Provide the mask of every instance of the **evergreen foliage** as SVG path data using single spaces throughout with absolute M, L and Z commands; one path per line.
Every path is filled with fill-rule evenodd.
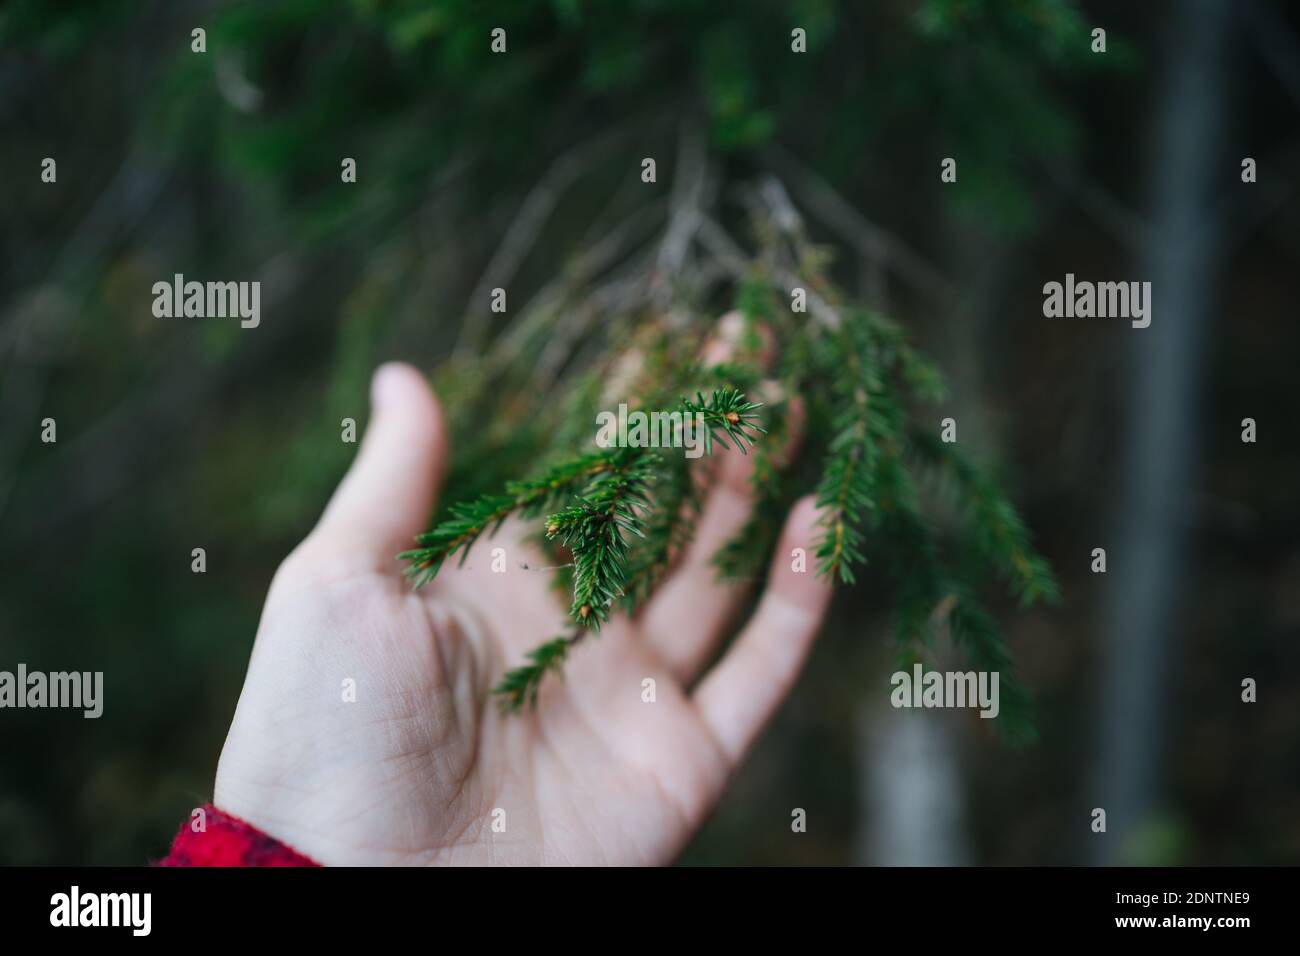
M 713 558 L 720 577 L 761 576 L 787 510 L 798 496 L 814 493 L 821 511 L 814 572 L 851 587 L 867 562 L 880 567 L 896 597 L 898 651 L 905 660 L 932 654 L 936 634 L 945 633 L 973 666 L 1000 672 L 1003 706 L 999 722 L 1012 738 L 1032 733 L 1026 697 L 994 620 L 978 599 L 980 569 L 993 567 L 1022 606 L 1058 599 L 1058 589 L 1046 562 L 1033 548 L 1024 522 L 990 476 L 939 434 L 934 405 L 945 393 L 942 374 L 909 343 L 900 325 L 865 307 L 844 303 L 824 270 L 826 254 L 809 243 L 796 219 L 781 227 L 778 207 L 753 220 L 759 250 L 743 257 L 716 224 L 715 241 L 692 246 L 693 258 L 726 265 L 741 325 L 727 360 L 707 365 L 698 359 L 716 323 L 690 283 L 656 299 L 653 269 L 644 274 L 643 294 L 616 302 L 610 331 L 582 373 L 554 386 L 559 418 L 515 419 L 531 457 L 553 462 L 538 474 L 453 505 L 405 558 L 417 586 L 435 577 L 443 563 L 513 516 L 540 520 L 541 540 L 564 570 L 571 629 L 535 649 L 495 687 L 503 708 L 513 711 L 532 704 L 546 675 L 559 673 L 573 648 L 617 613 L 635 614 L 691 538 L 709 457 L 692 464 L 680 448 L 613 448 L 590 451 L 596 411 L 619 405 L 653 409 L 676 393 L 675 411 L 703 417 L 708 454 L 719 444 L 755 455 L 753 518 Z M 964 520 L 950 543 L 942 539 L 925 490 L 933 485 L 949 492 Z M 511 378 L 505 373 L 492 384 L 494 398 L 511 408 Z M 808 290 L 808 312 L 790 308 L 792 288 Z M 526 364 L 524 348 L 500 358 L 502 370 Z M 802 432 L 798 456 L 787 449 L 795 431 Z M 486 384 L 462 396 L 470 406 Z M 804 407 L 796 426 L 793 397 Z
M 446 559 L 460 553 L 462 563 L 475 540 L 498 529 L 513 513 L 528 519 L 567 497 L 569 506 L 550 514 L 544 521 L 545 537 L 560 544 L 570 554 L 573 633 L 547 642 L 528 654 L 529 663 L 507 673 L 495 689 L 507 710 L 534 702 L 543 676 L 560 669 L 569 649 L 590 629 L 596 631 L 617 607 L 631 612 L 646 598 L 683 543 L 690 524 L 682 519 L 693 489 L 681 449 L 618 447 L 568 460 L 529 480 L 509 482 L 503 494 L 487 495 L 451 507 L 448 518 L 418 539 L 419 548 L 401 554 L 417 587 L 433 579 Z M 746 451 L 763 430 L 757 422 L 760 404 L 748 401 L 741 390 L 729 386 L 680 400 L 678 410 L 688 416 L 699 416 L 703 453 L 711 454 L 716 444 Z M 657 483 L 666 489 L 657 499 L 651 491 Z

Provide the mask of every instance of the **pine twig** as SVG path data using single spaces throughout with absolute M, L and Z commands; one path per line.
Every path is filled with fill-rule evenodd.
M 560 673 L 571 648 L 580 641 L 585 632 L 578 630 L 571 634 L 554 638 L 526 653 L 528 664 L 509 670 L 492 690 L 503 713 L 517 713 L 525 706 L 535 707 L 543 678 L 550 672 Z
M 633 453 L 620 456 L 615 466 L 598 476 L 572 506 L 549 516 L 546 522 L 546 534 L 549 539 L 557 539 L 573 553 L 574 585 L 570 615 L 579 626 L 597 629 L 608 618 L 612 604 L 622 596 L 626 580 L 627 534 L 643 536 L 641 510 L 651 508 L 648 489 L 658 476 L 655 466 L 656 451 L 637 449 Z
M 474 500 L 452 506 L 449 518 L 417 538 L 418 548 L 400 553 L 397 558 L 411 563 L 407 572 L 418 589 L 436 576 L 445 560 L 460 552 L 462 565 L 473 543 L 482 535 L 494 533 L 510 515 L 518 513 L 526 517 L 534 516 L 568 492 L 613 468 L 621 450 L 616 449 L 589 454 L 555 466 L 537 478 L 507 483 L 505 494 L 485 495 Z

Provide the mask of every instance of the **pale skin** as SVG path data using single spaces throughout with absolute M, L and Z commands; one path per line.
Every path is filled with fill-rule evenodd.
M 831 591 L 810 557 L 804 573 L 792 568 L 794 548 L 811 552 L 818 533 L 813 503 L 802 499 L 790 512 L 757 608 L 719 659 L 714 660 L 747 596 L 744 585 L 718 583 L 709 559 L 742 525 L 752 506 L 747 460 L 732 450 L 722 457 L 691 547 L 635 618 L 617 617 L 573 649 L 562 677 L 548 676 L 535 709 L 502 715 L 490 688 L 534 646 L 567 631 L 565 607 L 553 591 L 544 561 L 515 522 L 476 544 L 463 568 L 450 560 L 432 584 L 414 592 L 395 557 L 425 527 L 449 458 L 442 411 L 423 377 L 408 365 L 381 366 L 371 386 L 372 417 L 355 461 L 314 530 L 281 565 L 270 587 L 242 693 L 216 772 L 214 803 L 325 865 L 667 864 L 675 858 L 709 815 L 750 745 L 790 691 L 819 628 Z M 504 574 L 492 571 L 492 548 L 504 548 Z M 644 701 L 645 680 L 655 680 L 655 702 Z

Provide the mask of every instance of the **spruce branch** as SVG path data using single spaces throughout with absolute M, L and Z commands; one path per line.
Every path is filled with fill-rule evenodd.
M 899 324 L 877 313 L 865 313 L 862 320 L 867 323 L 872 337 L 878 345 L 884 366 L 897 371 L 903 383 L 920 399 L 927 402 L 940 402 L 947 396 L 947 385 L 941 372 L 909 344 L 905 332 Z
M 790 463 L 788 455 L 791 438 L 790 400 L 784 399 L 767 407 L 766 421 L 767 435 L 761 445 L 756 446 L 754 465 L 750 480 L 754 503 L 753 511 L 738 533 L 719 549 L 712 560 L 720 579 L 740 580 L 761 574 L 780 530 L 790 493 Z
M 593 453 L 559 464 L 534 479 L 508 482 L 504 494 L 484 495 L 471 501 L 455 504 L 449 510 L 451 516 L 417 538 L 418 548 L 402 552 L 397 558 L 410 563 L 407 572 L 418 589 L 436 576 L 445 560 L 460 552 L 462 565 L 474 541 L 484 534 L 493 534 L 510 515 L 518 513 L 525 517 L 534 517 L 574 488 L 580 486 L 614 467 L 619 450 Z
M 503 713 L 516 713 L 526 705 L 535 706 L 542 681 L 548 673 L 560 673 L 571 648 L 580 641 L 584 632 L 578 631 L 571 634 L 554 638 L 525 653 L 529 663 L 507 671 L 492 690 Z
M 819 561 L 818 573 L 851 584 L 856 580 L 851 566 L 865 560 L 861 524 L 866 513 L 876 509 L 873 478 L 882 440 L 892 438 L 891 418 L 884 406 L 886 399 L 881 386 L 876 350 L 859 315 L 849 314 L 828 346 L 831 363 L 842 368 L 832 380 L 833 433 L 817 492 L 817 505 L 822 509 L 823 534 L 815 551 Z
M 658 582 L 669 569 L 674 559 L 690 542 L 701 505 L 700 497 L 696 495 L 687 459 L 683 456 L 671 458 L 656 491 L 656 506 L 645 522 L 640 540 L 632 543 L 627 563 L 624 593 L 619 603 L 623 611 L 632 613 L 647 599 Z
M 900 618 L 899 637 L 904 643 L 924 636 L 925 618 L 942 597 L 944 575 L 938 543 L 922 513 L 912 477 L 901 460 L 893 456 L 879 460 L 875 480 L 880 502 L 876 531 L 894 552 L 894 559 L 889 566 L 891 577 L 899 593 Z
M 698 415 L 704 426 L 704 454 L 712 454 L 714 441 L 726 448 L 730 447 L 722 435 L 731 438 L 738 450 L 743 454 L 753 446 L 755 439 L 765 431 L 758 423 L 757 409 L 761 407 L 761 403 L 749 402 L 743 392 L 734 387 L 725 387 L 713 392 L 706 400 L 703 394 L 698 392 L 695 401 L 685 398 L 681 399 L 680 406 L 687 415 Z
M 953 644 L 967 651 L 968 657 L 979 669 L 999 675 L 999 715 L 998 726 L 1007 740 L 1017 744 L 1030 743 L 1036 736 L 1029 695 L 1019 679 L 1012 657 L 992 617 L 965 588 L 953 587 L 954 602 L 947 619 Z
M 813 246 L 798 224 L 757 223 L 761 251 L 752 259 L 706 211 L 670 286 L 649 276 L 633 296 L 607 297 L 608 278 L 551 306 L 582 316 L 581 327 L 545 345 L 554 371 L 546 378 L 545 409 L 539 406 L 529 351 L 515 350 L 495 364 L 491 383 L 478 383 L 468 423 L 470 454 L 457 460 L 480 473 L 459 480 L 470 492 L 403 556 L 417 586 L 435 577 L 449 556 L 464 558 L 474 542 L 512 516 L 540 520 L 533 534 L 551 559 L 547 568 L 569 600 L 570 631 L 533 648 L 494 688 L 505 712 L 533 706 L 547 674 L 560 673 L 572 648 L 619 612 L 633 614 L 652 594 L 690 539 L 705 496 L 697 471 L 683 454 L 657 447 L 604 449 L 583 454 L 592 413 L 628 394 L 635 409 L 667 409 L 684 445 L 696 434 L 702 451 L 711 455 L 716 444 L 754 454 L 754 511 L 739 532 L 711 557 L 721 576 L 750 577 L 767 567 L 785 516 L 795 499 L 812 491 L 822 513 L 814 547 L 818 572 L 848 586 L 868 560 L 881 571 L 894 597 L 899 654 L 918 660 L 933 656 L 941 634 L 971 663 L 1000 674 L 1002 705 L 998 728 L 1009 736 L 1025 734 L 1028 699 L 1016 678 L 1010 651 L 976 592 L 983 567 L 996 569 L 1022 604 L 1055 599 L 1059 591 L 1045 560 L 1032 549 L 1026 524 L 992 478 L 911 418 L 912 407 L 944 397 L 944 378 L 891 318 L 844 302 L 828 277 L 830 249 Z M 702 308 L 719 276 L 733 277 L 744 326 L 728 360 L 711 365 L 698 358 L 716 330 L 712 311 Z M 918 492 L 919 477 L 933 472 L 954 495 L 962 520 L 948 542 Z M 786 461 L 793 396 L 803 404 L 800 463 Z M 508 475 L 525 461 L 551 462 L 537 477 L 493 487 L 483 475 Z M 766 406 L 748 396 L 760 397 L 774 358 L 782 397 Z M 804 289 L 807 313 L 791 308 L 794 287 Z M 481 429 L 473 419 L 490 414 L 494 424 Z M 617 280 L 637 282 L 636 265 Z
M 648 595 L 691 533 L 685 515 L 698 507 L 685 455 L 673 456 L 661 448 L 618 447 L 562 461 L 531 480 L 507 482 L 504 494 L 491 494 L 451 506 L 449 517 L 416 539 L 420 547 L 398 556 L 411 563 L 408 572 L 417 588 L 434 578 L 447 558 L 460 554 L 462 563 L 476 539 L 494 533 L 511 514 L 533 519 L 566 498 L 572 503 L 544 518 L 544 538 L 572 554 L 567 567 L 573 593 L 569 612 L 575 631 L 540 645 L 527 654 L 528 663 L 507 672 L 494 690 L 507 712 L 533 704 L 545 675 L 561 670 L 569 649 L 590 631 L 598 631 L 617 605 L 630 612 Z M 743 451 L 763 432 L 757 412 L 762 403 L 749 402 L 742 390 L 729 385 L 678 403 L 678 411 L 703 423 L 703 450 L 708 455 L 716 442 L 728 448 L 727 438 Z M 698 376 L 702 369 L 689 363 L 675 377 Z M 659 501 L 651 498 L 650 488 L 658 482 L 665 487 Z M 721 369 L 712 366 L 707 374 L 718 375 Z
M 882 458 L 877 475 L 877 490 L 881 500 L 879 532 L 894 551 L 891 578 L 897 601 L 896 635 L 901 663 L 907 666 L 932 654 L 935 634 L 941 624 L 949 639 L 976 668 L 999 674 L 1001 712 L 996 725 L 1007 741 L 1022 744 L 1032 739 L 1034 731 L 1029 696 L 1021 684 L 1010 653 L 994 621 L 970 588 L 960 582 L 943 561 L 940 545 L 923 514 L 914 481 L 901 457 Z
M 959 499 L 967 515 L 970 541 L 977 554 L 997 568 L 1004 576 L 1022 607 L 1040 603 L 1052 604 L 1060 600 L 1059 586 L 1047 562 L 1032 546 L 1027 528 L 1016 509 L 978 467 L 952 443 L 945 443 L 933 434 L 917 430 L 912 433 L 912 446 L 924 461 L 951 476 L 958 486 Z
M 658 477 L 656 467 L 657 452 L 649 449 L 623 449 L 607 470 L 596 477 L 571 507 L 550 515 L 546 520 L 546 537 L 558 540 L 573 553 L 573 597 L 570 615 L 579 626 L 597 629 L 608 618 L 612 604 L 622 596 L 626 579 L 627 534 L 643 536 L 641 511 L 650 508 L 649 487 Z

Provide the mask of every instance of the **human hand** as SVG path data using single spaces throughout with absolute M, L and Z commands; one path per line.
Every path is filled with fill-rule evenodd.
M 442 412 L 422 376 L 407 365 L 381 366 L 372 385 L 372 418 L 356 460 L 314 530 L 279 568 L 268 594 L 241 697 L 218 766 L 213 803 L 326 865 L 535 864 L 663 864 L 675 858 L 716 804 L 739 760 L 791 687 L 819 627 L 831 593 L 827 580 L 791 570 L 792 548 L 812 549 L 816 515 L 811 499 L 800 500 L 787 520 L 758 609 L 720 660 L 706 670 L 745 596 L 742 586 L 716 581 L 710 558 L 743 524 L 751 508 L 747 458 L 724 450 L 691 546 L 634 619 L 617 616 L 575 648 L 561 677 L 545 681 L 536 708 L 502 715 L 490 690 L 506 669 L 522 662 L 525 652 L 567 629 L 565 611 L 539 566 L 545 562 L 514 521 L 419 591 L 412 590 L 394 556 L 425 528 L 448 455 Z M 492 573 L 486 556 L 495 546 L 506 549 L 508 573 Z M 642 702 L 643 679 L 656 681 L 656 700 Z M 344 700 L 348 681 L 354 682 L 355 701 Z

